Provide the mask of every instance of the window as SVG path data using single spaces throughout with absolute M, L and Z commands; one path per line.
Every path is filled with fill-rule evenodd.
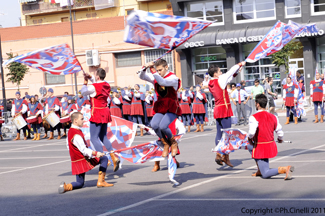
M 317 43 L 317 58 L 318 66 L 317 68 L 319 73 L 324 74 L 325 74 L 325 37 L 321 37 L 316 39 Z
M 129 15 L 134 11 L 133 7 L 132 9 L 129 9 L 125 10 L 125 14 Z
M 311 14 L 314 15 L 324 15 L 325 13 L 325 0 L 311 0 Z
M 54 75 L 46 73 L 45 76 L 47 86 L 48 85 L 61 84 L 65 84 L 65 75 Z
M 67 17 L 62 17 L 61 20 L 61 22 L 68 22 L 69 20 L 69 18 Z
M 150 50 L 148 51 L 144 51 L 145 59 L 145 63 L 147 63 L 153 61 L 154 61 L 164 54 L 167 51 L 163 50 Z M 162 58 L 165 59 L 167 61 L 169 70 L 173 72 L 174 72 L 174 69 L 173 56 L 172 52 L 171 52 L 167 54 Z
M 275 0 L 265 0 L 261 1 L 257 0 L 233 0 L 234 4 L 233 3 L 234 23 L 250 22 L 258 20 L 269 20 L 276 19 L 275 4 Z
M 117 67 L 121 67 L 136 66 L 141 66 L 141 52 L 131 52 L 129 53 L 117 53 L 115 54 L 116 62 Z
M 286 16 L 287 18 L 294 17 L 300 17 L 301 15 L 301 0 L 286 0 L 285 3 L 285 10 Z
M 218 24 L 224 24 L 223 11 L 223 4 L 222 0 L 213 1 L 209 1 L 195 2 L 187 3 L 185 9 L 185 16 L 190 17 L 196 18 L 204 20 L 214 21 Z
M 209 68 L 210 64 L 217 64 L 221 69 L 224 73 L 227 69 L 226 55 L 226 51 L 221 47 L 211 47 L 207 48 L 201 48 L 193 49 L 192 54 L 193 54 L 192 59 L 193 57 L 193 71 L 196 72 L 207 72 L 208 68 Z

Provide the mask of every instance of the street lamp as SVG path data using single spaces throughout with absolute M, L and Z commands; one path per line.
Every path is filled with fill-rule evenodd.
M 71 32 L 72 46 L 73 54 L 75 54 L 74 45 L 73 30 L 72 20 L 71 5 L 71 0 L 68 0 L 69 7 L 70 19 Z M 78 93 L 77 80 L 77 75 L 75 72 L 74 76 L 75 84 L 75 90 L 76 94 Z

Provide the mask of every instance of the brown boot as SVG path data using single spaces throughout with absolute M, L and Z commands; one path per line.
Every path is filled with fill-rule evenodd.
M 66 131 L 64 131 L 63 136 L 62 134 L 61 138 L 66 137 Z
M 41 138 L 43 139 L 47 138 L 47 132 L 45 132 L 45 135 Z
M 141 128 L 140 129 L 140 135 L 142 138 L 143 134 L 143 130 L 145 129 Z
M 204 132 L 204 124 L 201 124 L 201 132 Z
M 27 130 L 24 134 L 24 140 L 27 140 Z
M 193 132 L 200 132 L 200 126 L 201 125 L 197 124 L 197 129 Z
M 3 137 L 4 136 L 0 135 L 0 140 L 3 141 L 4 141 Z
M 292 166 L 287 166 L 285 167 L 278 167 L 278 173 L 281 174 L 286 174 L 286 178 L 285 176 L 284 180 L 291 180 L 292 178 L 292 174 L 290 174 L 294 171 L 294 167 Z
M 155 161 L 155 164 L 153 170 L 152 168 L 152 172 L 156 172 L 160 170 L 160 161 Z
M 323 122 L 324 115 L 321 115 L 320 123 L 324 123 Z
M 60 140 L 61 138 L 61 132 L 59 130 L 57 139 Z
M 253 177 L 262 176 L 262 175 L 259 169 L 257 162 L 256 163 L 258 169 L 257 172 L 253 173 L 252 175 Z
M 40 133 L 38 133 L 37 136 L 36 141 L 40 140 Z
M 169 149 L 170 145 L 169 144 L 165 138 L 162 138 L 161 141 L 164 145 L 164 149 L 162 155 L 162 157 L 167 157 L 168 153 L 169 153 Z
M 119 168 L 120 160 L 116 157 L 114 153 L 110 153 L 111 158 L 113 162 L 114 168 L 114 172 L 116 172 Z
M 175 157 L 176 164 L 178 169 L 180 166 L 180 165 L 178 161 L 176 159 Z
M 29 130 L 25 132 L 27 133 L 27 139 L 31 139 L 31 131 Z
M 315 122 L 313 123 L 318 123 L 318 115 L 315 115 Z
M 217 153 L 216 155 L 215 162 L 219 165 L 223 166 L 222 158 L 220 153 Z
M 50 140 L 54 139 L 53 132 L 50 132 L 50 137 L 47 139 Z
M 294 117 L 295 123 L 296 124 L 298 124 L 298 117 Z
M 188 126 L 188 131 L 187 131 L 189 134 L 191 126 Z
M 113 184 L 112 184 L 105 182 L 105 178 L 106 174 L 105 172 L 99 171 L 98 176 L 97 188 L 104 187 L 111 187 L 115 185 Z
M 14 141 L 19 140 L 20 140 L 20 133 L 17 133 L 17 135 L 15 139 L 14 140 Z
M 169 141 L 171 144 L 171 154 L 173 157 L 176 156 L 176 155 L 178 151 L 178 144 L 174 137 L 174 135 Z
M 287 124 L 285 125 L 289 124 L 289 121 L 290 117 L 287 117 L 286 120 L 287 120 L 285 124 Z
M 231 167 L 233 167 L 233 166 L 230 161 L 229 159 L 229 155 L 228 154 L 224 154 L 222 160 L 225 164 Z
M 59 194 L 65 193 L 67 191 L 72 191 L 73 189 L 73 188 L 72 184 L 65 184 L 65 182 L 61 182 L 59 187 L 58 190 Z
M 37 138 L 37 133 L 34 133 L 34 137 L 33 137 L 32 141 L 35 141 Z

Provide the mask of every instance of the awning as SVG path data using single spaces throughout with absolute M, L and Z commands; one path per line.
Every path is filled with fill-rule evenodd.
M 199 47 L 215 45 L 216 39 L 216 32 L 207 32 L 203 33 L 198 33 L 198 34 L 194 36 L 183 44 L 176 49 L 179 49 L 195 48 Z
M 19 3 L 23 3 L 32 2 L 36 2 L 38 0 L 19 0 Z

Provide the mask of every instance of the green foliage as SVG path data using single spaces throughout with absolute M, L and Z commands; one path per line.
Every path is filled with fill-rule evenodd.
M 18 91 L 19 89 L 19 85 L 20 85 L 22 80 L 23 80 L 26 73 L 29 69 L 27 66 L 17 62 L 13 62 L 9 64 L 8 65 L 7 67 L 9 71 L 8 75 L 7 73 L 6 75 L 8 78 L 7 82 L 9 82 L 16 83 L 18 87 Z M 7 53 L 8 59 L 11 59 L 17 56 L 18 55 L 14 56 L 13 53 Z
M 296 42 L 293 40 L 291 41 L 279 51 L 269 56 L 271 56 L 272 63 L 279 67 L 283 65 L 285 66 L 285 73 L 288 73 L 289 71 L 289 57 L 297 51 L 304 47 L 298 42 Z

